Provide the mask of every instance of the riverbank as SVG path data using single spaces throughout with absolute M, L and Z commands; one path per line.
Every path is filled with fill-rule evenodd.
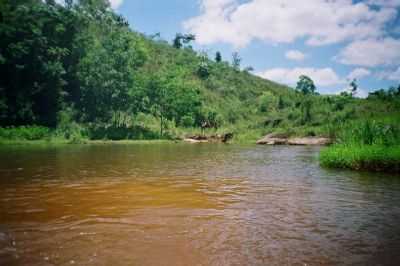
M 138 144 L 158 144 L 171 143 L 175 143 L 178 141 L 170 140 L 161 140 L 163 139 L 157 140 L 85 140 L 81 140 L 78 142 L 74 142 L 70 140 L 64 139 L 52 139 L 48 140 L 0 140 L 0 145 L 63 145 L 86 144 L 117 144 L 121 145 Z
M 385 172 L 400 173 L 400 146 L 367 145 L 361 146 L 334 145 L 321 151 L 320 156 L 320 162 L 322 166 L 333 168 L 342 168 L 356 170 L 363 170 Z

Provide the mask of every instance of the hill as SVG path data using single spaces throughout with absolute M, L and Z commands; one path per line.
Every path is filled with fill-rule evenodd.
M 77 141 L 81 139 L 173 139 L 200 133 L 206 127 L 206 134 L 233 133 L 235 142 L 252 142 L 269 132 L 281 132 L 301 136 L 336 136 L 339 128 L 349 121 L 372 119 L 388 119 L 399 121 L 399 99 L 400 89 L 373 94 L 367 99 L 356 99 L 350 95 L 328 96 L 302 92 L 253 75 L 250 70 L 241 68 L 238 55 L 229 63 L 219 58 L 210 58 L 205 54 L 192 49 L 190 43 L 194 36 L 179 34 L 172 44 L 153 36 L 148 36 L 134 31 L 123 17 L 111 11 L 107 1 L 81 1 L 76 5 L 70 1 L 64 6 L 48 1 L 35 0 L 23 1 L 6 0 L 0 3 L 0 70 L 2 74 L 0 81 L 0 139 L 32 139 L 55 138 Z

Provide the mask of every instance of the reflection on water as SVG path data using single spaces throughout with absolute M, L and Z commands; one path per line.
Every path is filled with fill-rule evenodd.
M 320 169 L 317 162 L 318 148 L 300 147 L 269 147 L 218 145 L 157 144 L 153 145 L 78 145 L 51 147 L 0 147 L 0 265 L 261 265 L 400 265 L 400 177 Z

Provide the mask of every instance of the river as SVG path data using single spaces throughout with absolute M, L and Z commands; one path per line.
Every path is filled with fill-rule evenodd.
M 0 146 L 0 265 L 255 265 L 400 265 L 400 177 L 396 176 L 323 169 L 318 164 L 319 147 L 304 147 L 197 144 L 139 144 L 129 145 L 115 144 L 48 146 Z

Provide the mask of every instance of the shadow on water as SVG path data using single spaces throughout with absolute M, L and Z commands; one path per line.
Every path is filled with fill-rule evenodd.
M 390 175 L 323 169 L 318 164 L 318 147 L 271 147 L 228 145 L 198 145 L 176 144 L 136 145 L 79 145 L 31 147 L 0 147 L 0 264 L 59 265 L 127 265 L 305 265 L 396 265 L 400 259 L 400 234 L 397 224 L 400 218 L 400 178 Z

